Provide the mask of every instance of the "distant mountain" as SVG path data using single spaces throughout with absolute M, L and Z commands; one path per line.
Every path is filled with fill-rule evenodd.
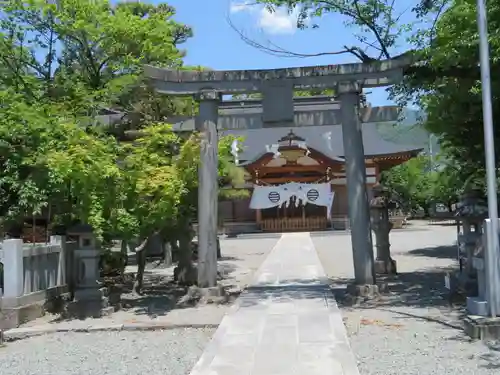
M 439 147 L 436 137 L 432 136 L 423 126 L 422 122 L 425 118 L 425 114 L 421 111 L 409 109 L 404 110 L 403 119 L 396 123 L 383 123 L 377 124 L 377 130 L 383 139 L 402 145 L 417 146 L 423 148 L 425 152 L 430 153 L 431 149 L 433 154 L 437 154 Z

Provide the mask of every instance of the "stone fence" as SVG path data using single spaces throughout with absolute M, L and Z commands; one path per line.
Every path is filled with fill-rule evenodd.
M 72 278 L 74 265 L 74 251 L 77 243 L 67 242 L 63 236 L 52 236 L 48 244 L 36 243 L 24 244 L 22 239 L 12 239 L 4 240 L 0 247 L 0 261 L 3 265 L 3 292 L 0 288 L 0 328 L 10 328 L 43 315 L 46 302 L 71 291 L 75 283 Z

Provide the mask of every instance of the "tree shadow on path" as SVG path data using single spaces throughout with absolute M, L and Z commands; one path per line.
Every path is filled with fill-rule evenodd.
M 196 306 L 197 300 L 189 301 L 185 303 L 182 302 L 187 294 L 189 288 L 178 284 L 173 281 L 173 276 L 159 275 L 146 270 L 145 277 L 145 283 L 140 295 L 132 293 L 132 282 L 125 285 L 121 294 L 121 304 L 123 310 L 132 312 L 136 315 L 146 315 L 153 318 L 166 315 L 174 309 L 184 309 Z M 223 275 L 227 275 L 231 273 L 236 269 L 235 265 L 228 263 L 218 263 L 219 280 L 223 278 Z
M 411 250 L 407 254 L 411 256 L 419 256 L 432 258 L 445 259 L 457 259 L 458 255 L 458 251 L 456 246 L 438 246 L 434 247 L 428 247 Z
M 391 276 L 379 276 L 376 283 L 380 285 L 381 290 L 381 294 L 380 298 L 364 301 L 363 305 L 368 308 L 375 307 L 417 307 L 415 308 L 448 307 L 457 301 L 450 301 L 449 291 L 445 288 L 444 281 L 445 274 L 453 268 L 431 268 L 429 269 L 403 273 Z M 347 294 L 345 287 L 355 281 L 351 279 L 345 279 L 333 278 L 330 285 L 335 296 L 339 304 L 347 306 L 353 303 Z

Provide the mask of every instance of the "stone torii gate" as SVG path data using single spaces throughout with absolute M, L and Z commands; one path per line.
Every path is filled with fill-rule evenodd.
M 330 96 L 313 96 L 309 97 L 293 97 L 294 111 L 294 117 L 293 126 L 297 127 L 341 125 L 340 103 Z M 244 130 L 259 129 L 265 127 L 270 127 L 268 123 L 263 122 L 262 113 L 263 115 L 262 100 L 258 99 L 248 99 L 236 100 L 233 99 L 220 102 L 217 130 Z M 399 114 L 398 107 L 394 106 L 385 106 L 381 107 L 367 107 L 361 108 L 361 123 L 371 123 L 392 122 L 396 121 Z M 192 131 L 196 130 L 195 122 L 197 120 L 191 116 L 177 116 L 166 119 L 167 122 L 174 124 L 174 130 L 185 131 Z M 281 125 L 289 126 L 288 122 Z
M 264 70 L 208 71 L 188 71 L 164 69 L 150 66 L 145 66 L 145 74 L 159 93 L 174 95 L 193 95 L 199 103 L 199 113 L 195 120 L 195 127 L 201 134 L 201 162 L 199 168 L 198 239 L 199 246 L 198 287 L 215 287 L 217 280 L 217 238 L 218 182 L 217 159 L 219 111 L 222 101 L 222 95 L 259 92 L 262 94 L 262 127 L 294 127 L 294 89 L 334 89 L 337 99 L 340 103 L 340 120 L 342 127 L 345 155 L 349 213 L 356 285 L 360 288 L 368 285 L 372 290 L 375 283 L 374 261 L 368 200 L 366 186 L 366 177 L 364 151 L 361 129 L 360 96 L 364 88 L 383 87 L 400 82 L 403 76 L 403 69 L 411 63 L 402 58 L 365 64 L 360 63 L 307 67 Z

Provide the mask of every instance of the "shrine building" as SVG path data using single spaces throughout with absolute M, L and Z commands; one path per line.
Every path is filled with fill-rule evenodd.
M 224 225 L 227 232 L 265 231 L 270 232 L 295 231 L 307 231 L 331 229 L 345 229 L 348 224 L 347 190 L 345 174 L 345 163 L 341 124 L 330 126 L 309 126 L 289 128 L 265 128 L 245 130 L 224 131 L 224 134 L 230 134 L 244 138 L 239 163 L 246 171 L 245 185 L 240 188 L 250 189 L 251 197 L 239 200 L 219 201 L 219 222 Z M 417 156 L 423 150 L 414 146 L 405 146 L 384 140 L 377 130 L 376 123 L 363 123 L 362 128 L 365 158 L 367 189 L 369 194 L 373 185 L 379 180 L 381 172 Z
M 349 224 L 347 188 L 345 172 L 344 146 L 339 103 L 332 96 L 293 97 L 293 121 L 280 123 L 263 110 L 263 101 L 259 99 L 245 99 L 224 101 L 220 103 L 218 123 L 219 135 L 233 135 L 244 140 L 238 147 L 238 163 L 245 171 L 245 183 L 235 188 L 248 189 L 250 197 L 238 200 L 219 200 L 218 222 L 220 228 L 227 233 L 305 231 L 347 228 Z M 398 118 L 395 107 L 368 107 L 361 114 L 362 135 L 364 147 L 367 189 L 369 195 L 373 185 L 379 181 L 381 172 L 415 157 L 423 150 L 424 146 L 404 145 L 385 140 L 377 130 L 377 124 L 394 123 Z M 169 119 L 175 131 L 190 132 L 195 130 L 195 118 L 190 116 Z M 271 108 L 271 115 L 276 108 Z

